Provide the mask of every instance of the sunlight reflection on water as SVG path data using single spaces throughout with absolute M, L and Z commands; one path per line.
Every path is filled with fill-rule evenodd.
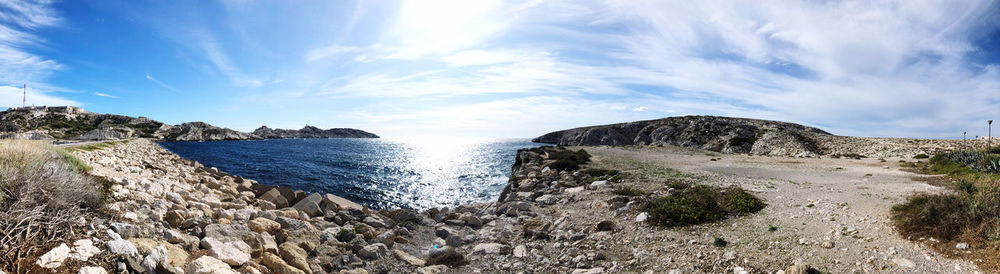
M 185 158 L 192 159 L 227 172 L 253 179 L 265 184 L 282 185 L 311 192 L 333 193 L 375 208 L 405 207 L 421 209 L 438 206 L 451 206 L 473 202 L 488 202 L 494 200 L 506 184 L 518 148 L 538 146 L 524 139 L 506 140 L 440 137 L 436 138 L 341 139 L 298 139 L 247 141 L 194 142 L 166 142 L 160 144 Z

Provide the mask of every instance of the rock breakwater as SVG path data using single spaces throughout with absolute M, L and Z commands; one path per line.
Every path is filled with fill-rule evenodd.
M 409 209 L 375 211 L 333 195 L 303 192 L 281 187 L 267 186 L 178 157 L 145 138 L 93 151 L 76 151 L 77 156 L 93 167 L 92 174 L 110 180 L 110 200 L 106 207 L 112 219 L 93 221 L 91 235 L 100 252 L 108 252 L 115 259 L 111 271 L 187 273 L 410 273 L 523 271 L 566 272 L 620 268 L 617 263 L 609 262 L 596 246 L 575 247 L 571 259 L 566 251 L 544 251 L 529 241 L 543 241 L 545 235 L 561 241 L 579 241 L 584 231 L 562 230 L 555 220 L 566 216 L 551 215 L 545 208 L 568 199 L 565 194 L 582 192 L 590 176 L 577 172 L 572 174 L 541 167 L 545 159 L 521 163 L 515 167 L 516 180 L 524 180 L 527 169 L 539 182 L 529 196 L 519 192 L 495 203 L 461 205 L 454 208 L 434 208 L 421 212 Z M 538 154 L 522 151 L 519 157 L 537 159 Z M 526 238 L 524 226 L 530 227 L 531 237 Z

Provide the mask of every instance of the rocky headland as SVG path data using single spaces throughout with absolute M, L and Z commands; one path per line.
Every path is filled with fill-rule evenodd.
M 576 128 L 548 133 L 532 140 L 536 142 L 566 146 L 582 145 L 586 146 L 607 145 L 619 146 L 624 145 L 670 145 L 695 148 L 726 153 L 742 153 L 756 155 L 807 157 L 827 156 L 864 157 L 912 157 L 919 154 L 933 155 L 938 152 L 958 149 L 965 145 L 959 140 L 942 140 L 895 138 L 876 138 L 837 136 L 816 128 L 785 122 L 740 118 L 709 116 L 683 116 L 651 120 Z M 985 147 L 985 142 L 978 140 L 969 142 L 970 146 Z
M 254 130 L 252 134 L 262 138 L 269 139 L 309 138 L 380 138 L 377 135 L 360 130 L 348 128 L 333 128 L 324 130 L 311 126 L 306 126 L 299 130 L 277 129 L 272 129 L 262 125 L 259 129 Z
M 189 122 L 178 125 L 170 125 L 144 117 L 132 117 L 120 115 L 92 113 L 76 107 L 65 106 L 63 107 L 30 107 L 9 109 L 0 113 L 0 139 L 61 140 L 91 141 L 100 140 L 121 140 L 133 138 L 152 138 L 164 141 L 206 141 L 272 139 L 289 138 L 378 138 L 377 135 L 360 130 L 347 128 L 336 128 L 324 130 L 315 127 L 307 126 L 300 130 L 271 129 L 264 126 L 250 133 L 215 126 L 202 122 Z

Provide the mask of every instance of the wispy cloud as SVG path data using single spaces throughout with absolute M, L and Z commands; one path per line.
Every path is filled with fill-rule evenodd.
M 93 94 L 97 96 L 111 98 L 117 98 L 119 97 L 108 94 L 100 92 L 94 92 Z
M 149 74 L 147 73 L 145 76 L 146 79 L 158 85 L 171 91 L 178 91 L 178 90 L 167 84 L 155 78 Z
M 26 83 L 34 87 L 45 87 L 40 90 L 30 89 L 29 104 L 79 104 L 70 100 L 61 99 L 52 94 L 53 88 L 44 83 L 46 78 L 55 72 L 65 69 L 63 65 L 55 61 L 33 53 L 27 49 L 44 45 L 44 40 L 31 32 L 38 29 L 58 25 L 62 20 L 54 9 L 49 1 L 5 1 L 0 1 L 0 85 L 12 85 L 2 87 L 6 96 L 0 97 L 0 104 L 10 106 L 21 106 L 20 89 L 12 86 Z
M 237 67 L 232 64 L 229 57 L 222 49 L 218 42 L 213 38 L 207 35 L 200 35 L 200 39 L 199 44 L 200 48 L 208 59 L 215 67 L 220 72 L 229 78 L 233 85 L 241 87 L 259 87 L 266 83 L 262 80 L 244 75 Z
M 318 48 L 310 50 L 305 56 L 304 59 L 309 62 L 320 60 L 336 56 L 343 54 L 350 53 L 359 52 L 362 48 L 351 46 L 331 45 L 326 47 Z
M 31 106 L 32 105 L 61 106 L 81 106 L 82 103 L 50 95 L 50 93 L 33 89 L 28 89 L 27 94 L 27 105 Z M 22 87 L 16 86 L 0 86 L 0 107 L 22 107 Z

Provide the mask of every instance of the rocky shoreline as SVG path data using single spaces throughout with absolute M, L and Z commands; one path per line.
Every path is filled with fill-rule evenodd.
M 112 140 L 120 140 L 134 138 L 155 138 L 164 141 L 200 141 L 245 140 L 298 138 L 379 138 L 379 136 L 362 130 L 347 128 L 333 128 L 325 130 L 310 126 L 306 126 L 299 130 L 281 129 L 273 129 L 263 126 L 250 133 L 215 126 L 202 122 L 188 122 L 177 125 L 170 125 L 144 117 L 132 117 L 121 115 L 93 113 L 80 108 L 68 106 L 52 107 L 35 107 L 13 108 L 0 112 L 0 139 L 61 140 L 89 141 Z
M 516 167 L 512 181 L 534 180 L 533 191 L 493 203 L 464 205 L 453 208 L 434 208 L 421 212 L 405 209 L 375 211 L 333 195 L 310 194 L 281 187 L 266 186 L 176 156 L 148 139 L 138 139 L 100 150 L 75 152 L 76 156 L 92 166 L 91 174 L 110 180 L 110 200 L 105 208 L 111 218 L 90 220 L 87 248 L 94 247 L 97 253 L 108 252 L 110 263 L 80 270 L 83 274 L 101 267 L 112 272 L 229 273 L 437 273 L 448 271 L 459 273 L 506 271 L 596 273 L 621 266 L 601 259 L 606 255 L 595 252 L 574 252 L 582 255 L 563 263 L 557 258 L 545 258 L 545 264 L 518 262 L 536 250 L 517 242 L 527 243 L 520 226 L 539 221 L 538 233 L 545 233 L 559 224 L 540 220 L 546 207 L 562 200 L 562 193 L 586 191 L 584 186 L 589 176 L 577 172 L 573 174 L 542 168 L 543 160 L 526 162 Z M 77 248 L 63 245 L 43 255 L 38 266 L 65 273 L 63 262 L 72 261 Z M 568 241 L 580 241 L 578 233 L 552 232 L 552 237 Z M 518 157 L 540 159 L 538 154 L 522 151 Z

